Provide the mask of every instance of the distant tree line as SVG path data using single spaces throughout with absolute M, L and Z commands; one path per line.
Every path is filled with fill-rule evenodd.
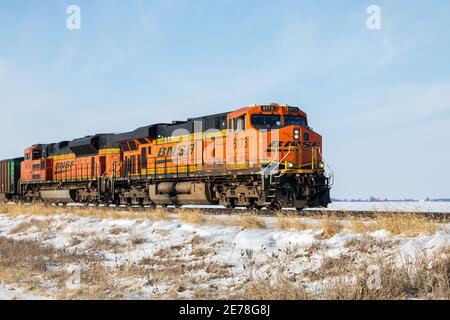
M 395 199 L 381 198 L 373 197 L 373 196 L 367 199 L 353 199 L 355 198 L 349 199 L 345 199 L 331 198 L 332 202 L 419 202 L 422 200 L 414 199 L 408 199 L 410 198 L 402 199 Z M 428 197 L 423 201 L 428 202 L 450 202 L 450 198 L 445 198 L 433 199 Z

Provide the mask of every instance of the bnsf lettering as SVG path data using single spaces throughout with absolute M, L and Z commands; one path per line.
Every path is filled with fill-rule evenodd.
M 70 162 L 66 162 L 58 163 L 57 162 L 56 167 L 57 171 L 59 169 L 66 169 L 72 167 L 74 165 L 74 161 L 68 161 Z
M 157 158 L 158 157 L 171 157 L 172 155 L 176 155 L 181 156 L 185 155 L 187 148 L 188 150 L 189 147 L 191 155 L 193 152 L 195 147 L 194 143 L 189 146 L 185 145 L 183 146 L 175 147 L 163 147 L 158 150 Z
M 165 157 L 166 151 L 167 148 L 163 147 L 164 148 L 160 148 L 158 153 L 158 157 Z
M 301 143 L 297 141 L 286 141 L 288 142 L 280 141 L 272 141 L 269 145 L 267 150 L 265 151 L 269 153 L 272 152 L 289 151 L 290 146 L 291 147 L 298 147 L 300 146 L 304 148 L 309 148 L 314 146 L 318 146 L 318 143 L 314 142 L 306 141 Z
M 55 169 L 55 174 L 58 174 L 67 172 L 67 169 L 72 168 L 74 165 L 74 161 L 69 161 L 67 162 L 61 162 L 56 164 Z
M 282 147 L 283 143 L 282 141 L 272 141 L 269 145 L 269 147 L 276 147 L 274 148 L 278 147 Z

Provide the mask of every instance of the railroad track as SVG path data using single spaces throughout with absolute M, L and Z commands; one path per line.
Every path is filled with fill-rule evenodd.
M 243 208 L 228 209 L 226 208 L 201 208 L 191 207 L 185 208 L 167 207 L 162 209 L 168 213 L 176 213 L 182 210 L 201 210 L 204 215 L 233 215 L 256 214 L 262 217 L 273 217 L 279 215 L 296 215 L 300 217 L 305 217 L 320 218 L 324 216 L 331 215 L 341 218 L 357 217 L 370 218 L 385 215 L 408 214 L 427 218 L 441 222 L 450 222 L 450 212 L 416 212 L 394 211 L 361 211 L 339 210 L 331 210 L 309 209 L 301 211 L 291 210 L 283 210 L 279 211 L 267 209 L 259 210 L 254 210 Z M 110 210 L 132 212 L 148 212 L 155 209 L 149 207 L 129 207 L 121 206 L 117 207 L 113 206 L 104 207 L 104 206 L 94 207 L 101 210 Z M 69 208 L 78 209 L 82 210 L 88 207 L 82 206 L 70 206 Z

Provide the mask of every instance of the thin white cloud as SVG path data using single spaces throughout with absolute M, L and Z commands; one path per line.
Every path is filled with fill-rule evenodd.
M 432 116 L 438 115 L 444 112 L 450 111 L 450 83 L 439 83 L 439 84 L 407 86 L 401 86 L 394 88 L 387 88 L 365 92 L 365 100 L 361 100 L 361 97 L 349 102 L 347 110 L 343 110 L 343 115 L 333 123 L 336 126 L 354 126 L 358 127 L 375 126 L 379 124 L 387 124 L 396 125 L 405 124 Z

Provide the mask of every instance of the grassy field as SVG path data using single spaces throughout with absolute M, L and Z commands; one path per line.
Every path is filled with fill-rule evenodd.
M 35 205 L 27 206 L 0 204 L 0 298 L 10 299 L 45 298 L 56 299 L 412 299 L 450 299 L 450 225 L 415 214 L 376 215 L 372 218 L 357 217 L 341 218 L 328 214 L 315 218 L 308 218 L 286 213 L 273 217 L 262 217 L 255 214 L 224 216 L 207 215 L 196 209 L 181 209 L 173 214 L 161 209 L 138 212 L 107 210 L 96 208 L 67 208 Z

